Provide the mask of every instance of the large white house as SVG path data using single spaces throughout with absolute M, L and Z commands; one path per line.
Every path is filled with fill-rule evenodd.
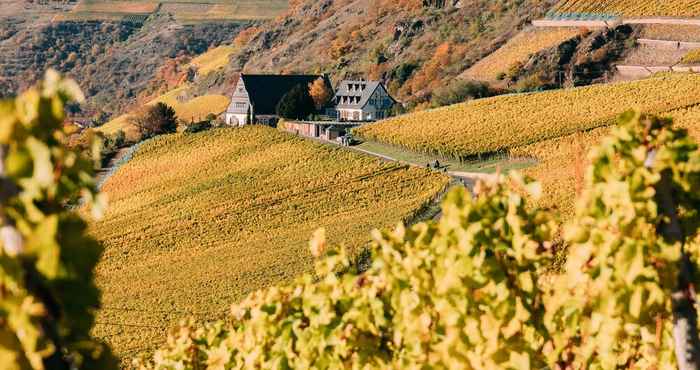
M 392 107 L 397 103 L 390 95 L 383 84 L 379 81 L 349 80 L 344 80 L 339 84 L 334 98 L 339 121 L 372 121 L 390 117 Z

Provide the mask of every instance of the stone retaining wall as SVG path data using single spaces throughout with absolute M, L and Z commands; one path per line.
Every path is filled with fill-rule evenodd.
M 656 73 L 663 72 L 691 72 L 700 73 L 700 66 L 641 66 L 619 65 L 616 68 L 620 76 L 624 78 L 630 78 L 632 79 L 648 77 Z
M 665 49 L 687 49 L 687 50 L 700 48 L 700 42 L 683 42 L 662 40 L 644 39 L 637 39 L 637 43 L 641 45 L 646 46 Z

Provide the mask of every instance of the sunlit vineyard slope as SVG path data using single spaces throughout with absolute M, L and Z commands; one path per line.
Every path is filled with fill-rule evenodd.
M 97 273 L 98 284 L 103 291 L 103 307 L 99 313 L 96 334 L 111 343 L 119 355 L 126 356 L 161 345 L 164 331 L 180 319 L 191 315 L 204 320 L 218 319 L 235 302 L 250 292 L 295 277 L 312 266 L 312 256 L 308 253 L 307 239 L 319 227 L 325 227 L 331 242 L 344 244 L 354 251 L 366 244 L 370 229 L 390 226 L 412 215 L 445 187 L 449 179 L 437 173 L 386 162 L 345 150 L 314 143 L 265 127 L 249 127 L 241 129 L 220 129 L 192 135 L 178 134 L 158 137 L 143 144 L 132 160 L 119 170 L 102 188 L 111 200 L 105 219 L 91 225 L 90 232 L 104 243 L 106 249 Z
M 692 74 L 666 74 L 645 80 L 538 93 L 503 96 L 477 100 L 442 108 L 401 116 L 362 127 L 356 131 L 363 138 L 448 157 L 464 158 L 501 151 L 613 123 L 615 116 L 631 106 L 652 113 L 664 112 L 700 103 L 700 76 Z
M 573 215 L 577 192 L 583 185 L 584 170 L 589 164 L 587 154 L 591 148 L 610 132 L 610 127 L 603 127 L 593 130 L 574 134 L 541 142 L 512 150 L 510 154 L 517 157 L 521 156 L 532 157 L 538 160 L 538 164 L 523 171 L 528 175 L 532 176 L 542 183 L 545 195 L 540 201 L 541 206 L 558 208 L 567 218 Z M 700 104 L 691 107 L 675 110 L 662 114 L 662 116 L 670 116 L 678 126 L 687 129 L 689 133 L 695 140 L 700 141 Z
M 575 28 L 534 28 L 523 31 L 511 39 L 502 47 L 490 55 L 478 62 L 462 75 L 467 78 L 487 81 L 496 80 L 500 73 L 507 73 L 509 69 L 518 63 L 525 62 L 533 54 L 540 51 L 557 45 L 579 34 L 579 30 Z
M 665 16 L 684 17 L 696 17 L 700 15 L 700 2 L 693 0 L 674 0 L 670 1 L 666 0 L 662 1 L 654 0 L 611 0 L 607 1 L 593 0 L 562 0 L 554 9 L 553 15 L 591 14 L 608 15 L 614 15 L 632 17 Z
M 198 73 L 201 75 L 206 75 L 213 71 L 215 71 L 222 68 L 228 64 L 230 55 L 238 49 L 233 45 L 223 45 L 210 50 L 203 54 L 198 56 L 191 61 L 190 65 L 196 68 Z

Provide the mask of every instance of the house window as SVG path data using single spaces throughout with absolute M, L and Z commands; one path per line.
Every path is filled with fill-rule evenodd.
M 242 102 L 236 102 L 235 104 L 235 108 L 244 109 L 246 108 L 246 103 Z

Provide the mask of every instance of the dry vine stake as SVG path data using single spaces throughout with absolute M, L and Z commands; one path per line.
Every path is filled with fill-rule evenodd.
M 674 325 L 673 334 L 675 342 L 675 352 L 679 370 L 689 370 L 700 369 L 700 340 L 698 336 L 698 325 L 694 287 L 693 282 L 696 270 L 683 244 L 681 248 L 681 254 L 677 289 L 672 293 L 673 309 L 673 321 Z M 673 196 L 672 172 L 667 169 L 662 172 L 661 178 L 656 187 L 656 192 L 659 206 L 662 214 L 666 217 L 659 226 L 662 235 L 671 242 L 685 243 L 685 235 L 681 227 L 676 209 L 676 203 Z M 655 151 L 650 151 L 650 157 L 655 157 Z

